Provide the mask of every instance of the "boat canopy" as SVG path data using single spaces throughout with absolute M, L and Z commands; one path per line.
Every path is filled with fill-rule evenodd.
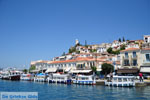
M 52 77 L 66 77 L 70 75 L 66 74 L 61 74 L 57 73 L 52 75 L 54 76 Z
M 37 74 L 37 76 L 45 76 L 45 74 L 44 73 L 41 73 Z
M 91 75 L 87 75 L 89 76 L 83 75 L 78 75 L 77 77 L 85 78 L 94 77 Z
M 29 77 L 32 75 L 30 74 L 23 74 L 20 76 Z
M 135 78 L 135 76 L 113 76 L 113 78 Z

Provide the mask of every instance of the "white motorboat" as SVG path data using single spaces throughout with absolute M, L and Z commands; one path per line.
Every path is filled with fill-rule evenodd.
M 90 75 L 86 76 L 87 75 L 78 75 L 74 78 L 76 79 L 73 79 L 73 83 L 76 84 L 90 85 L 95 85 L 96 83 L 94 76 Z
M 33 76 L 30 74 L 22 74 L 20 78 L 20 80 L 27 81 L 32 81 L 33 80 Z
M 49 83 L 58 83 L 71 84 L 71 79 L 70 75 L 66 74 L 62 74 L 56 73 L 57 74 L 53 74 L 49 75 L 49 77 L 47 79 Z
M 125 87 L 130 87 L 135 86 L 134 76 L 113 76 L 112 80 L 111 78 L 109 78 L 105 81 L 105 85 L 108 86 L 113 86 L 120 87 L 118 86 Z

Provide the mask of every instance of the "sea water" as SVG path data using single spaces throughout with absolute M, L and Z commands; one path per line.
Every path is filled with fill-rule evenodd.
M 150 86 L 142 87 L 110 87 L 97 85 L 93 86 L 87 85 L 78 85 L 74 84 L 70 85 L 62 84 L 52 84 L 35 82 L 19 81 L 14 81 L 0 80 L 0 92 L 38 92 L 38 100 L 150 100 Z

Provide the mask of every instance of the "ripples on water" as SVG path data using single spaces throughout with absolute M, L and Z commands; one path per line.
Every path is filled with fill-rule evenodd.
M 73 85 L 60 84 L 56 84 L 40 83 L 35 82 L 11 81 L 6 81 L 0 80 L 0 91 L 15 92 L 38 92 L 39 98 L 39 100 L 130 100 L 150 100 L 150 88 L 149 86 L 145 87 L 133 87 L 131 88 L 115 87 L 95 86 L 83 85 L 77 85 L 73 84 Z

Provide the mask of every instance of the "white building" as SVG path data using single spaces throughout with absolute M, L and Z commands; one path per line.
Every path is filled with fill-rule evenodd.
M 140 44 L 131 43 L 127 45 L 126 49 L 131 48 L 140 48 L 139 45 Z
M 144 43 L 150 43 L 150 35 L 144 35 Z

